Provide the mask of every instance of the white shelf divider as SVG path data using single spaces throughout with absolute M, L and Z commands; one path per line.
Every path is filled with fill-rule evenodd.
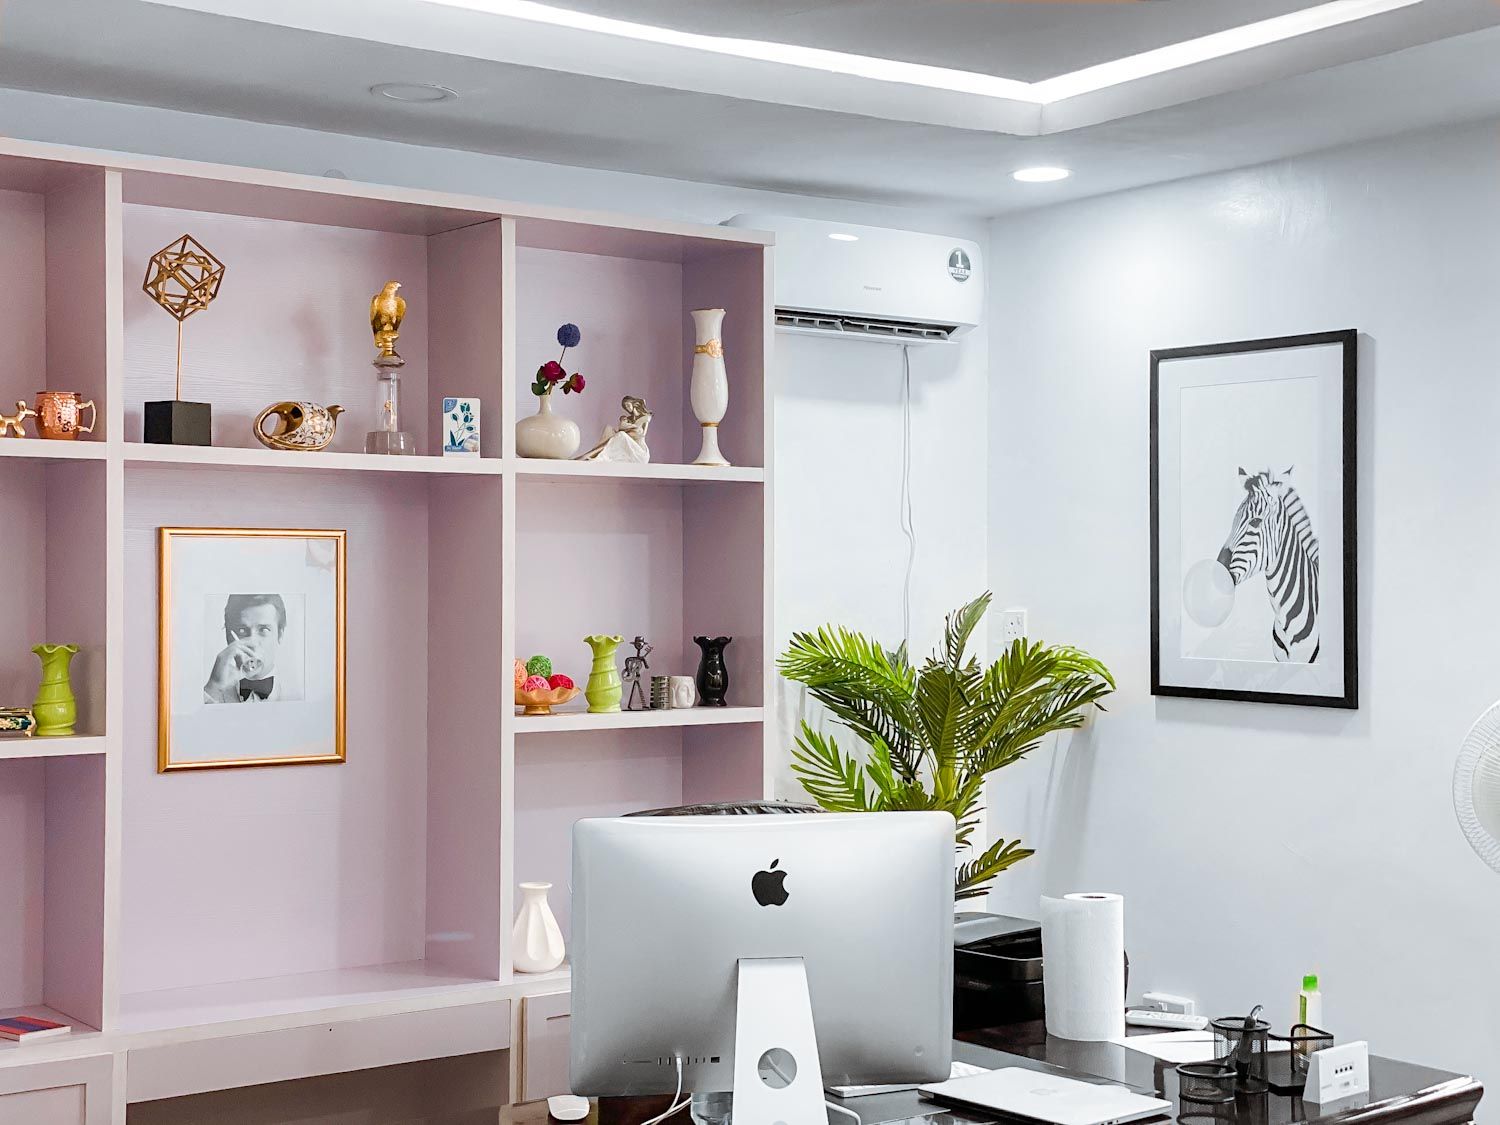
M 558 732 L 640 730 L 697 726 L 747 724 L 764 722 L 764 707 L 726 707 L 702 707 L 593 714 L 586 711 L 562 711 L 547 715 L 517 715 L 515 721 L 517 734 L 528 734 Z

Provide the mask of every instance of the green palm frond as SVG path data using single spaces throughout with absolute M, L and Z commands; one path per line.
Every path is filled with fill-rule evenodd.
M 956 843 L 966 850 L 982 822 L 986 776 L 1034 751 L 1050 734 L 1079 727 L 1116 685 L 1106 666 L 1076 648 L 1016 640 L 987 669 L 966 655 L 969 642 L 992 602 L 987 592 L 946 616 L 941 645 L 917 670 L 912 664 L 905 644 L 889 650 L 867 636 L 835 625 L 796 634 L 777 664 L 784 676 L 807 687 L 809 694 L 865 745 L 862 761 L 804 723 L 793 753 L 792 769 L 812 798 L 831 811 L 943 810 L 954 816 Z M 1016 841 L 999 841 L 959 867 L 956 886 L 959 898 L 983 894 L 994 876 L 1034 853 Z
M 832 738 L 821 734 L 804 722 L 792 756 L 792 769 L 810 795 L 826 810 L 841 812 L 855 812 L 872 811 L 865 784 L 866 771 L 855 759 L 844 754 Z
M 1002 872 L 1017 863 L 1035 854 L 1033 849 L 1022 848 L 1019 841 L 998 840 L 975 859 L 959 865 L 956 873 L 955 898 L 961 900 L 980 896 L 987 893 L 989 883 Z

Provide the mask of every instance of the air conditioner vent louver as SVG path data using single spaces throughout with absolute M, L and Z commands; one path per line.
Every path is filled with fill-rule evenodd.
M 803 332 L 908 342 L 940 342 L 948 340 L 957 329 L 956 325 L 932 324 L 907 320 L 820 313 L 779 307 L 775 310 L 777 327 Z

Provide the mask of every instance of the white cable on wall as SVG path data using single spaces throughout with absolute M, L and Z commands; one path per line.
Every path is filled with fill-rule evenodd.
M 916 522 L 912 518 L 912 347 L 904 343 L 901 347 L 901 534 L 906 535 L 906 578 L 901 585 L 901 637 L 908 647 L 912 642 L 912 572 L 916 567 Z

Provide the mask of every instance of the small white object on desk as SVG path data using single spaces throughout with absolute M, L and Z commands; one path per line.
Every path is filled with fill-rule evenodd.
M 1369 1093 L 1369 1061 L 1367 1041 L 1357 1041 L 1317 1051 L 1309 1055 L 1306 1086 L 1303 1095 L 1303 1101 L 1321 1105 Z
M 1191 1030 L 1196 1031 L 1206 1029 L 1209 1022 L 1206 1017 L 1171 1012 L 1142 1009 L 1126 1009 L 1125 1020 L 1127 1025 L 1151 1028 L 1159 1030 Z
M 845 1099 L 917 1089 L 919 1082 L 906 1084 L 881 1084 L 846 1086 L 831 1086 L 826 1089 L 828 1093 L 841 1099 Z M 951 1064 L 949 1080 L 971 1077 L 988 1072 L 989 1068 L 955 1060 Z
M 573 1122 L 584 1120 L 590 1112 L 590 1104 L 587 1098 L 571 1094 L 553 1095 L 548 1098 L 548 1111 L 550 1116 L 558 1121 Z

